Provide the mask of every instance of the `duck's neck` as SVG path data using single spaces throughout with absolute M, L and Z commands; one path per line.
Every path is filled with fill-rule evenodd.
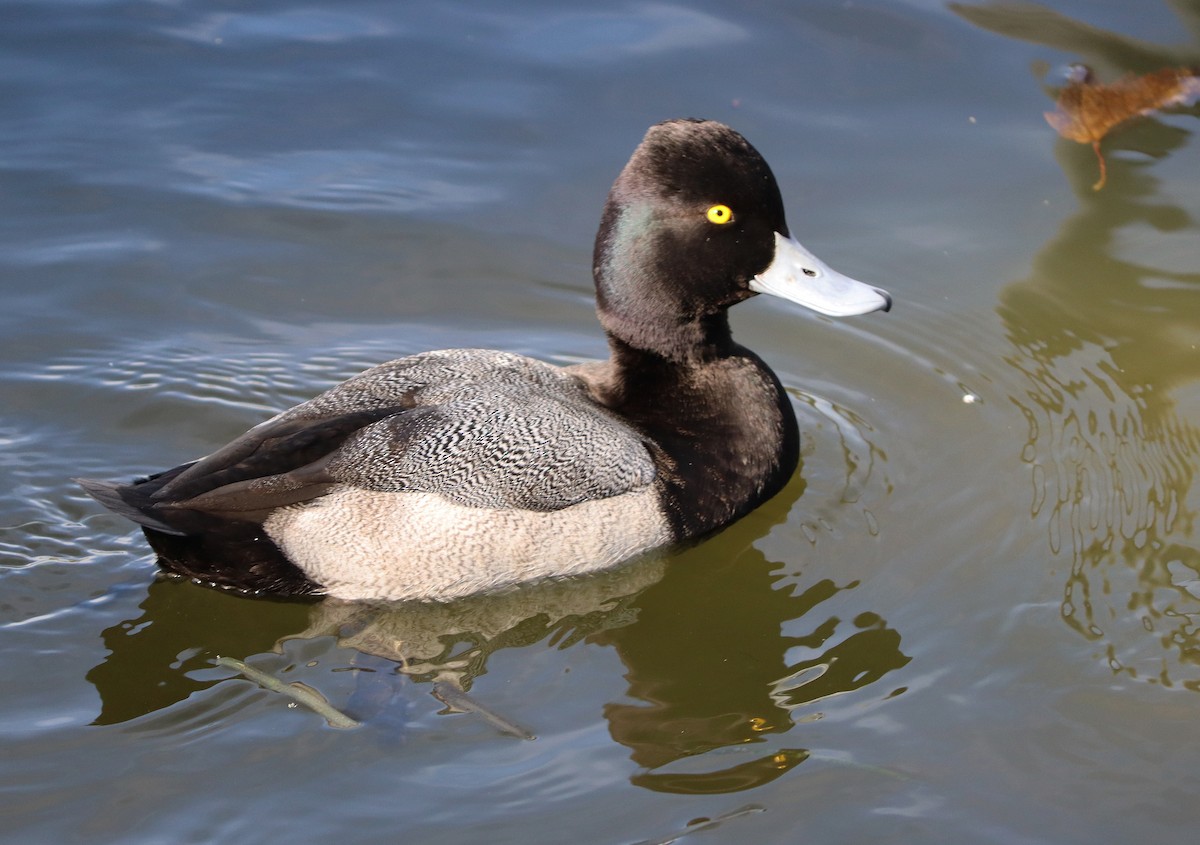
M 679 538 L 696 536 L 743 514 L 784 485 L 798 463 L 799 435 L 791 405 L 774 373 L 752 352 L 734 343 L 724 313 L 696 329 L 701 341 L 685 349 L 646 350 L 610 333 L 611 359 L 588 380 L 597 399 L 643 430 L 666 455 L 663 484 L 669 499 L 681 503 L 669 515 Z
M 602 402 L 627 414 L 655 416 L 665 396 L 687 395 L 706 388 L 707 382 L 705 373 L 718 369 L 717 365 L 744 350 L 733 342 L 727 316 L 724 312 L 714 316 L 672 325 L 670 331 L 661 330 L 635 333 L 632 339 L 627 331 L 619 333 L 609 326 L 605 326 L 610 352 L 603 381 L 593 385 L 593 391 Z
M 727 357 L 734 347 L 727 313 L 723 310 L 708 315 L 649 319 L 646 314 L 620 314 L 611 309 L 602 307 L 599 314 L 601 323 L 608 337 L 614 362 L 662 359 L 683 367 Z

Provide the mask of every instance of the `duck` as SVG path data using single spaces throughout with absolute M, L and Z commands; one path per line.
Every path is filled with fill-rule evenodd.
M 453 349 L 415 354 L 375 366 L 265 421 L 205 457 L 131 482 L 75 479 L 100 504 L 140 526 L 163 572 L 246 594 L 367 601 L 441 601 L 598 572 L 656 551 L 698 540 L 732 523 L 779 493 L 799 465 L 800 434 L 792 406 L 778 377 L 759 356 L 732 339 L 727 309 L 758 294 L 777 296 L 827 316 L 844 317 L 891 309 L 890 294 L 831 269 L 790 235 L 778 182 L 762 155 L 739 133 L 721 122 L 684 118 L 652 125 L 610 188 L 592 252 L 597 314 L 610 348 L 607 360 L 562 366 L 499 350 Z

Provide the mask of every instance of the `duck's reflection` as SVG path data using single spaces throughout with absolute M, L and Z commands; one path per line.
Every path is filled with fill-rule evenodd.
M 766 783 L 808 758 L 808 751 L 782 743 L 782 736 L 816 714 L 819 701 L 872 684 L 910 660 L 900 650 L 900 635 L 866 609 L 847 622 L 821 606 L 856 586 L 819 579 L 804 587 L 779 588 L 778 564 L 768 560 L 752 543 L 785 516 L 804 486 L 799 476 L 784 495 L 725 533 L 672 559 L 650 558 L 597 576 L 438 605 L 372 605 L 327 601 L 308 605 L 245 599 L 177 582 L 159 581 L 152 586 L 138 616 L 103 633 L 111 655 L 87 675 L 102 697 L 101 725 L 134 719 L 168 707 L 222 680 L 211 666 L 215 654 L 254 654 L 324 637 L 354 651 L 364 679 L 383 674 L 469 695 L 473 681 L 485 672 L 490 655 L 503 648 L 547 646 L 564 649 L 584 640 L 614 649 L 627 669 L 628 698 L 603 707 L 613 740 L 627 747 L 639 770 L 632 781 L 649 789 L 688 793 L 738 791 Z M 360 720 L 367 694 L 335 703 Z M 523 722 L 520 713 L 503 713 L 492 722 L 502 728 Z M 486 702 L 475 701 L 481 713 L 488 714 Z
M 544 641 L 562 649 L 599 630 L 630 624 L 637 615 L 628 605 L 639 590 L 661 577 L 665 562 L 651 557 L 592 577 L 537 584 L 496 595 L 475 597 L 444 604 L 405 603 L 381 604 L 336 601 L 296 602 L 245 598 L 164 578 L 153 583 L 137 617 L 105 630 L 102 637 L 111 654 L 86 676 L 101 694 L 102 708 L 95 724 L 112 724 L 143 716 L 174 704 L 220 681 L 209 672 L 214 657 L 280 651 L 290 641 L 332 638 L 338 646 L 376 660 L 356 662 L 373 673 L 384 660 L 408 679 L 447 684 L 465 692 L 486 669 L 488 657 L 498 649 L 527 646 Z
M 848 623 L 821 606 L 857 583 L 839 584 L 823 578 L 794 590 L 778 587 L 778 566 L 736 532 L 726 532 L 674 566 L 635 600 L 639 625 L 600 633 L 595 640 L 613 645 L 627 668 L 631 702 L 610 703 L 604 710 L 613 738 L 630 748 L 631 758 L 645 770 L 633 780 L 640 786 L 665 791 L 691 793 L 728 792 L 762 785 L 808 758 L 806 749 L 780 746 L 780 737 L 807 719 L 818 717 L 821 701 L 869 685 L 910 661 L 900 650 L 900 635 L 874 613 L 863 612 Z M 741 749 L 742 754 L 689 760 L 719 749 Z M 807 633 L 789 636 L 781 632 L 803 627 Z M 877 690 L 880 699 L 891 690 Z M 670 765 L 687 759 L 687 766 Z
M 1198 511 L 1195 487 L 1200 431 L 1179 407 L 1200 378 L 1200 312 L 1195 303 L 1198 290 L 1196 222 L 1185 209 L 1161 199 L 1153 164 L 1186 143 L 1189 132 L 1148 119 L 1136 131 L 1107 139 L 1105 148 L 1135 148 L 1152 158 L 1133 161 L 1110 155 L 1110 181 L 1103 191 L 1093 192 L 1087 156 L 1065 141 L 1056 148 L 1080 206 L 1036 257 L 1029 277 L 1004 289 L 998 309 L 1014 351 L 1006 361 L 1024 377 L 1025 389 L 1011 397 L 1029 423 L 1022 456 L 1032 476 L 1031 516 L 1047 524 L 1050 550 L 1071 560 L 1061 603 L 1062 618 L 1073 628 L 1103 646 L 1102 653 L 1115 673 L 1200 689 L 1200 550 L 1193 535 Z M 1200 62 L 1200 47 L 1160 47 L 1083 24 L 1036 6 L 954 6 L 965 18 L 1001 34 L 1072 50 L 1086 63 L 1127 73 Z M 1178 2 L 1172 5 L 1193 33 L 1200 33 L 1200 2 Z M 1156 243 L 1158 248 L 1124 255 L 1128 243 Z

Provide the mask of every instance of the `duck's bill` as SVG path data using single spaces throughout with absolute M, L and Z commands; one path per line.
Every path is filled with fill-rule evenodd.
M 841 274 L 829 267 L 795 240 L 775 233 L 776 248 L 774 258 L 769 266 L 750 281 L 749 286 L 752 291 L 778 296 L 830 316 L 849 316 L 889 310 L 893 301 L 886 291 L 863 283 Z

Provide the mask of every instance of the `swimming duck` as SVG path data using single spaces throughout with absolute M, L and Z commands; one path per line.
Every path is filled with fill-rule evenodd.
M 350 600 L 440 600 L 604 569 L 654 548 L 702 536 L 735 521 L 777 493 L 795 470 L 800 450 L 797 421 L 779 379 L 756 354 L 732 341 L 726 309 L 759 293 L 773 294 L 835 317 L 890 309 L 888 293 L 832 271 L 790 236 L 777 183 L 765 160 L 738 132 L 718 122 L 682 119 L 652 126 L 611 187 L 601 218 L 593 260 L 598 315 L 612 351 L 607 361 L 563 368 L 502 351 L 459 349 L 422 353 L 378 365 L 264 422 L 207 457 L 128 484 L 82 479 L 78 483 L 101 504 L 141 525 L 163 568 L 208 584 L 254 593 L 329 596 Z

